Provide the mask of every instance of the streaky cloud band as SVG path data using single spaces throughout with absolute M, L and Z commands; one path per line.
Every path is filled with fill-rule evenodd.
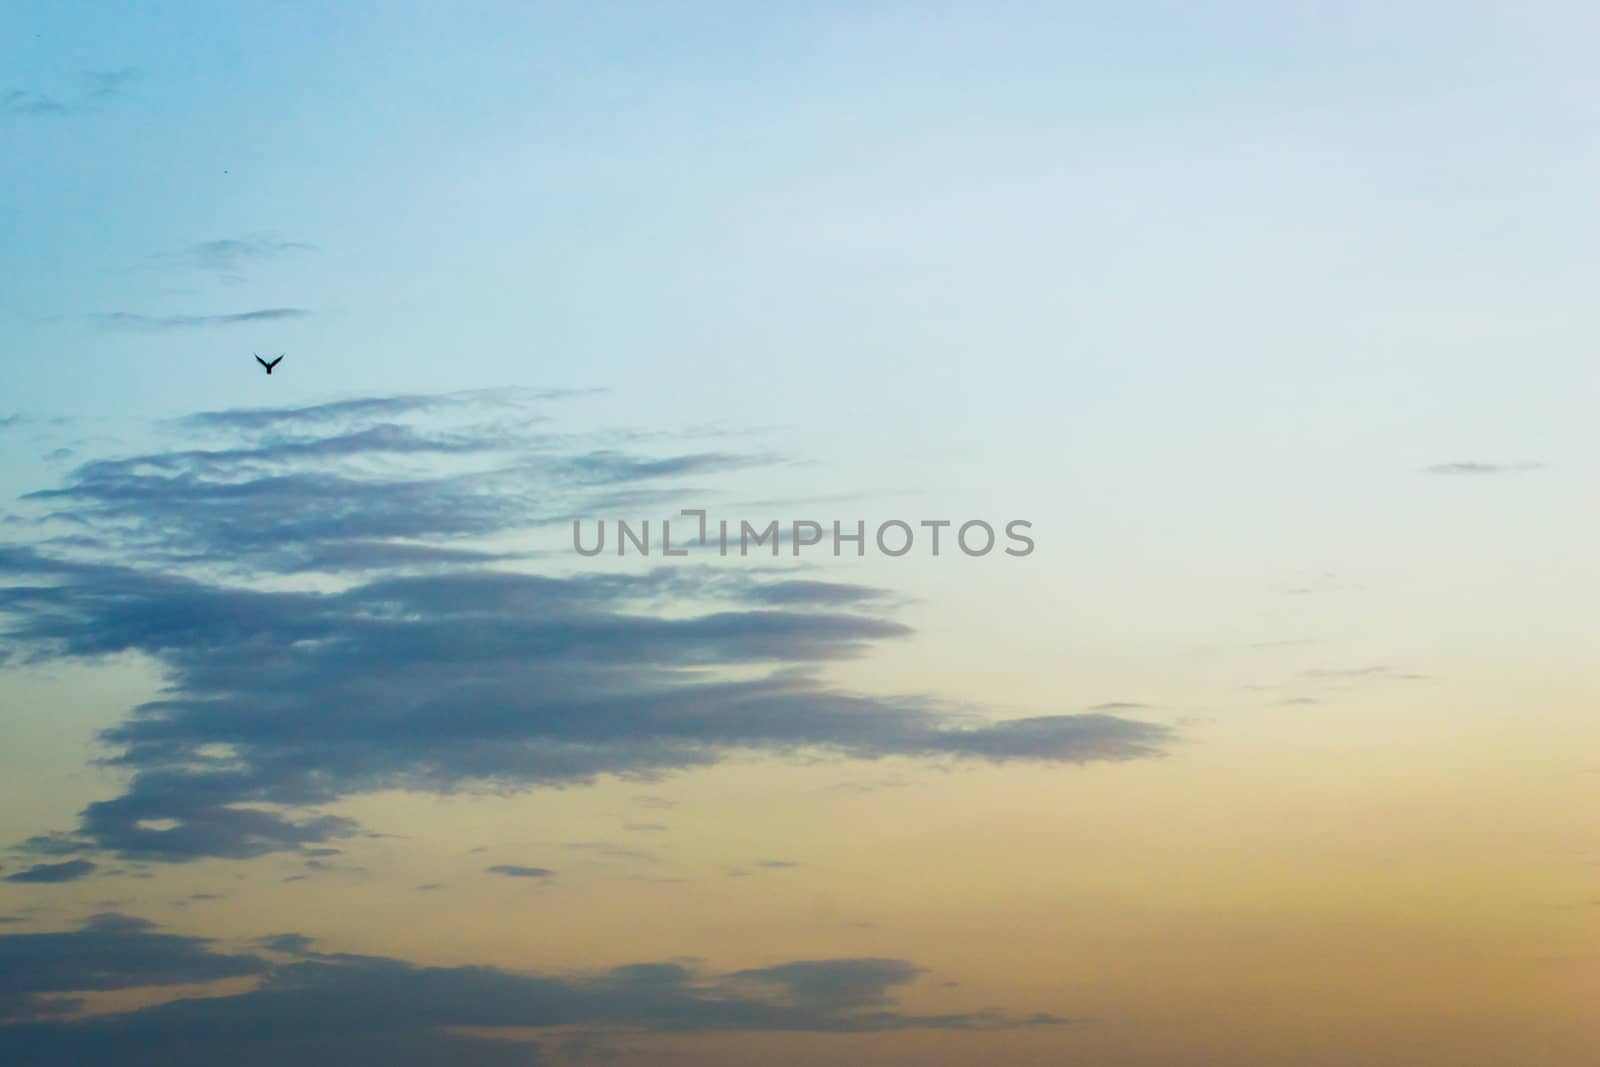
M 180 863 L 210 857 L 242 859 L 330 842 L 361 830 L 350 818 L 323 810 L 343 798 L 381 791 L 526 790 L 679 773 L 742 756 L 1082 764 L 1161 757 L 1171 728 L 1102 711 L 1048 713 L 1005 721 L 935 697 L 854 693 L 827 682 L 824 668 L 910 636 L 889 590 L 765 569 L 680 565 L 635 572 L 528 573 L 532 554 L 505 547 L 519 532 L 596 509 L 619 497 L 673 499 L 676 479 L 742 470 L 782 460 L 764 452 L 623 453 L 578 436 L 545 435 L 514 414 L 538 398 L 490 393 L 471 398 L 365 397 L 312 408 L 205 413 L 180 423 L 192 432 L 230 434 L 229 445 L 88 461 L 24 502 L 72 534 L 30 545 L 0 545 L 0 662 L 89 660 L 134 653 L 162 669 L 166 690 L 99 735 L 110 751 L 102 762 L 129 775 L 121 794 L 87 805 L 73 830 L 30 839 L 58 861 L 108 852 L 123 859 Z

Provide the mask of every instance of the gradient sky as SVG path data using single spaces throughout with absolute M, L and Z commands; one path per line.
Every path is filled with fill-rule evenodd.
M 1600 16 L 1584 4 L 159 4 L 17 3 L 0 8 L 0 1061 L 22 1064 L 457 1064 L 1270 1065 L 1589 1065 L 1600 976 L 1600 624 L 1600 480 L 1600 258 Z M 570 522 L 660 521 L 686 507 L 734 522 L 1029 521 L 1032 555 L 793 556 L 579 557 Z M 269 379 L 249 357 L 287 353 Z

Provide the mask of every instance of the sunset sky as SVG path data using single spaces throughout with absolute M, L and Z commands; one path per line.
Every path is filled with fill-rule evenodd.
M 1582 3 L 142 4 L 11 2 L 0 18 L 0 1063 L 142 1067 L 634 1065 L 1588 1067 L 1600 1042 L 1600 417 L 1600 13 Z M 697 532 L 685 510 L 783 531 L 777 551 L 660 553 Z M 955 530 L 981 520 L 1000 535 L 987 555 L 960 551 Z M 912 528 L 911 551 L 890 557 L 872 539 L 884 522 Z M 615 552 L 618 520 L 654 535 L 650 554 Z M 794 523 L 819 523 L 823 544 L 797 548 Z M 833 523 L 868 540 L 834 555 Z M 1017 521 L 1034 550 L 1006 554 Z

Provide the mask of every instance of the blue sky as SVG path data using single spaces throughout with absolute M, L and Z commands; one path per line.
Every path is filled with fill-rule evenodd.
M 1346 1022 L 1327 1036 L 1328 1062 L 1393 1062 L 1393 1047 L 1423 1041 L 1445 1063 L 1503 1063 L 1516 1029 L 1451 1028 L 1452 1011 L 1499 1009 L 1581 1058 L 1580 977 L 1594 943 L 1591 792 L 1595 482 L 1596 14 L 1580 4 L 1250 4 L 122 5 L 15 3 L 0 18 L 0 659 L 0 747 L 0 958 L 56 960 L 46 978 L 0 985 L 0 1049 L 88 1050 L 177 1021 L 203 1036 L 249 1017 L 319 1031 L 296 1006 L 325 989 L 352 1022 L 337 1046 L 231 1049 L 238 1062 L 392 1055 L 396 1044 L 486 1065 L 535 1055 L 446 1034 L 449 1025 L 512 1028 L 558 1063 L 609 1050 L 641 1064 L 684 1051 L 705 1061 L 914 1063 L 1284 1061 L 1328 999 Z M 568 518 L 657 520 L 696 505 L 733 520 L 1027 519 L 1039 545 L 1031 557 L 587 562 L 570 552 Z M 385 1032 L 364 999 L 382 982 L 477 1009 Z M 150 960 L 107 985 L 74 985 L 104 950 Z M 1395 942 L 1412 954 L 1376 1000 L 1361 983 Z M 235 994 L 214 1018 L 172 989 L 216 981 Z M 1240 1012 L 1266 989 L 1287 990 L 1254 1030 Z M 530 900 L 554 916 L 542 944 L 524 934 Z M 86 997 L 83 1019 L 46 1010 L 55 995 Z M 1188 967 L 1233 975 L 1207 993 Z M 1514 870 L 1485 898 L 1461 887 Z M 269 379 L 250 356 L 287 354 Z

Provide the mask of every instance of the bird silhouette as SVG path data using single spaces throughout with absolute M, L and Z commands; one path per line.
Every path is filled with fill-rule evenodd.
M 281 354 L 270 362 L 262 359 L 259 354 L 255 354 L 255 358 L 263 367 L 268 375 L 270 376 L 274 368 L 283 359 L 283 354 Z

